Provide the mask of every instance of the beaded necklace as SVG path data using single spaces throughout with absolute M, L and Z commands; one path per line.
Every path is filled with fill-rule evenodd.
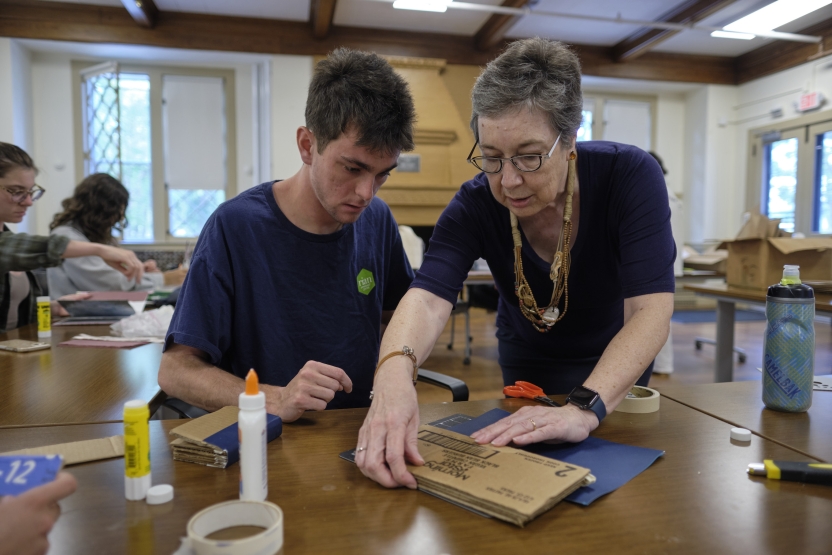
M 539 308 L 524 273 L 521 254 L 522 246 L 517 217 L 514 213 L 510 213 L 515 261 L 515 292 L 518 298 L 521 312 L 541 334 L 550 331 L 554 325 L 564 317 L 568 309 L 568 276 L 571 263 L 570 250 L 570 243 L 572 232 L 572 201 L 576 172 L 576 154 L 573 150 L 569 158 L 566 190 L 567 194 L 563 214 L 563 225 L 559 239 L 556 253 L 550 269 L 550 278 L 554 285 L 550 304 L 544 308 Z M 561 314 L 557 305 L 564 296 L 564 310 Z

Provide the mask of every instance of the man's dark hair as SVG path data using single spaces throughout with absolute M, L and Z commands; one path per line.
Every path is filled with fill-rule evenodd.
M 376 54 L 343 48 L 339 48 L 317 64 L 309 89 L 305 113 L 306 125 L 315 135 L 318 153 L 323 152 L 328 143 L 336 139 L 351 126 L 358 134 L 357 144 L 376 152 L 392 153 L 398 151 L 408 151 L 414 149 L 413 132 L 415 113 L 413 100 L 406 81 L 394 71 L 388 62 Z

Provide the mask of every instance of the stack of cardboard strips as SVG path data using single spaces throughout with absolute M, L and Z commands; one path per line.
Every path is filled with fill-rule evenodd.
M 214 412 L 191 420 L 186 423 L 171 430 L 170 434 L 177 438 L 170 442 L 174 460 L 194 463 L 217 468 L 225 468 L 239 460 L 239 441 L 237 425 L 239 409 L 235 406 L 226 406 Z M 267 415 L 267 441 L 272 441 L 282 433 L 282 421 L 277 415 Z
M 408 466 L 409 471 L 416 477 L 419 489 L 445 499 L 451 502 L 514 524 L 521 527 L 552 507 L 579 487 L 596 481 L 588 469 L 513 448 L 478 444 L 469 437 L 444 429 L 423 425 L 418 432 L 418 448 L 425 462 L 424 466 Z

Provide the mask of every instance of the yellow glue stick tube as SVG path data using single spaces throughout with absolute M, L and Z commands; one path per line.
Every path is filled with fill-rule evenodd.
M 149 410 L 147 404 L 140 400 L 133 400 L 125 403 L 123 416 L 124 426 L 125 468 L 125 494 L 127 500 L 140 500 L 144 499 L 151 484 L 150 449 L 149 436 Z
M 37 306 L 38 334 L 38 338 L 47 338 L 51 337 L 51 313 L 50 296 L 40 296 L 36 298 Z

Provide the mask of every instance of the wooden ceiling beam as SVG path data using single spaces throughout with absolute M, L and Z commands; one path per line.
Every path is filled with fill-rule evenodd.
M 518 16 L 503 14 L 492 14 L 474 35 L 474 45 L 477 50 L 488 51 L 499 45 L 503 42 L 505 34 L 522 16 Z M 502 7 L 522 8 L 528 5 L 531 0 L 503 0 Z
M 330 32 L 332 27 L 334 14 L 337 0 L 311 0 L 310 9 L 310 21 L 313 32 L 313 36 L 317 39 L 325 39 Z
M 818 44 L 812 44 L 784 41 L 775 41 L 735 58 L 738 85 L 744 83 L 800 65 L 818 58 L 818 54 L 825 55 L 832 55 L 832 18 L 820 22 L 796 32 L 800 34 L 820 36 L 824 39 Z
M 619 62 L 628 61 L 644 54 L 662 42 L 680 32 L 678 30 L 643 27 L 622 41 L 612 47 L 613 58 Z M 688 0 L 664 14 L 656 20 L 657 22 L 686 24 L 700 21 L 733 3 L 738 0 Z
M 158 17 L 159 11 L 153 0 L 120 0 L 130 15 L 137 24 L 143 27 L 150 28 L 154 27 Z
M 315 40 L 308 22 L 285 21 L 162 11 L 153 29 L 138 27 L 124 9 L 110 6 L 74 4 L 36 0 L 0 0 L 0 36 L 37 39 L 94 43 L 134 44 L 176 48 L 271 54 L 324 55 L 340 46 L 373 51 L 385 55 L 441 58 L 452 64 L 484 65 L 497 56 L 508 41 L 503 40 L 487 51 L 476 50 L 470 37 L 433 33 L 420 33 L 333 26 L 325 38 Z M 732 58 L 683 55 L 650 52 L 626 64 L 615 63 L 608 47 L 574 45 L 586 75 L 639 79 L 722 84 L 735 84 Z

